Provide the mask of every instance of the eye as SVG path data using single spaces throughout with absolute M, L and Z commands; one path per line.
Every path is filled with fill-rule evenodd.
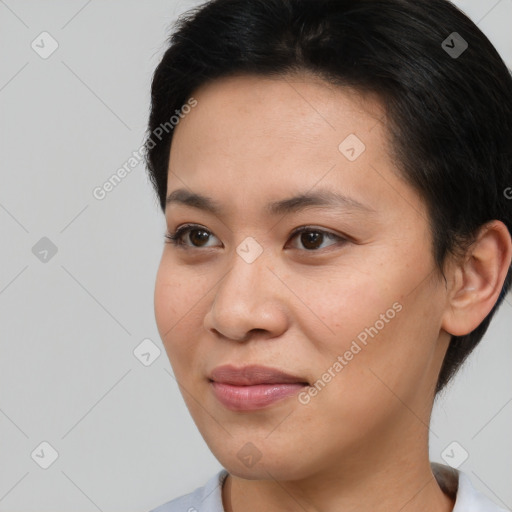
M 337 240 L 340 245 L 348 241 L 343 237 L 321 229 L 309 226 L 303 226 L 293 232 L 291 238 L 292 239 L 300 235 L 299 241 L 307 251 L 314 251 L 323 248 L 321 245 L 327 239 L 334 240 L 334 243 L 329 245 L 334 245 Z
M 212 247 L 204 244 L 212 234 L 211 232 L 199 225 L 190 224 L 181 226 L 173 233 L 166 233 L 165 236 L 166 241 L 176 246 L 183 246 L 186 248 L 190 247 L 194 248 L 207 247 Z M 183 239 L 186 234 L 188 238 L 188 240 L 193 243 L 190 245 L 184 242 Z
M 212 235 L 210 231 L 201 226 L 193 224 L 180 226 L 174 233 L 165 233 L 166 242 L 178 246 L 185 248 L 190 248 L 213 247 L 205 244 Z M 339 235 L 317 228 L 309 226 L 304 226 L 295 230 L 289 239 L 294 239 L 300 235 L 299 239 L 304 248 L 310 252 L 323 248 L 322 244 L 327 239 L 334 240 L 333 246 L 337 240 L 340 245 L 348 241 L 347 239 Z M 184 242 L 184 238 L 188 238 L 188 243 Z

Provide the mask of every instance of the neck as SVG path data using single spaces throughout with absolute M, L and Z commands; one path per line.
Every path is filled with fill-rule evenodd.
M 272 469 L 268 469 L 269 479 L 261 480 L 248 480 L 229 474 L 225 481 L 222 493 L 225 512 L 282 512 L 302 510 L 309 512 L 372 512 L 393 510 L 403 512 L 411 512 L 419 510 L 423 512 L 453 512 L 454 500 L 443 492 L 433 474 L 428 455 L 428 431 L 423 425 L 421 438 L 422 442 L 418 443 L 418 424 L 416 429 L 409 430 L 410 434 L 387 443 L 387 448 L 368 446 L 348 456 L 344 454 L 343 458 L 337 454 L 329 464 L 319 471 L 298 480 L 277 480 L 272 478 Z

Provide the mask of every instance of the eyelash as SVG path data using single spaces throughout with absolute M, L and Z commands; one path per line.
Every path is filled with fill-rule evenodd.
M 203 248 L 186 244 L 180 239 L 186 234 L 194 230 L 204 231 L 210 234 L 214 234 L 207 229 L 197 224 L 187 224 L 180 226 L 174 233 L 165 233 L 165 242 L 184 249 L 201 249 Z M 310 226 L 303 226 L 293 231 L 289 238 L 293 238 L 305 232 L 321 233 L 329 238 L 339 239 L 339 244 L 343 244 L 349 241 L 349 239 L 321 229 Z M 308 252 L 318 252 L 323 249 L 303 249 Z M 204 249 L 209 249 L 212 247 L 205 247 Z

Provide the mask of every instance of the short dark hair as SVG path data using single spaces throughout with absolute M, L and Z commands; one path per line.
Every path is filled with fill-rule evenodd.
M 329 83 L 375 94 L 385 109 L 392 150 L 400 175 L 421 195 L 428 209 L 435 264 L 442 276 L 447 254 L 464 254 L 481 226 L 494 219 L 501 220 L 512 233 L 512 202 L 507 193 L 512 185 L 512 78 L 509 70 L 490 41 L 467 16 L 447 0 L 212 0 L 181 15 L 169 40 L 169 46 L 154 73 L 151 92 L 151 109 L 145 145 L 147 167 L 161 207 L 165 211 L 168 166 L 173 129 L 167 129 L 169 119 L 186 101 L 198 87 L 217 78 L 241 74 L 279 77 L 298 72 L 310 72 Z M 500 297 L 491 311 L 476 329 L 464 336 L 452 336 L 438 379 L 436 393 L 444 387 L 482 338 L 511 285 L 512 272 L 509 268 Z M 160 135 L 157 144 L 152 138 L 156 129 Z

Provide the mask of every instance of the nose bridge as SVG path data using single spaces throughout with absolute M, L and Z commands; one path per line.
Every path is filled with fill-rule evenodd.
M 274 335 L 285 325 L 285 315 L 283 309 L 279 304 L 278 281 L 267 266 L 270 262 L 267 254 L 256 240 L 248 237 L 236 248 L 227 273 L 218 285 L 210 310 L 205 319 L 205 328 L 214 329 L 225 336 L 234 339 L 245 339 L 250 330 L 266 330 Z
M 240 296 L 244 296 L 244 292 L 248 292 L 249 297 L 251 291 L 256 292 L 259 285 L 264 284 L 268 281 L 270 272 L 267 266 L 269 262 L 269 250 L 264 250 L 263 246 L 252 237 L 248 237 L 238 245 L 232 259 L 231 264 L 232 269 L 230 273 L 230 277 L 235 287 L 241 291 Z

